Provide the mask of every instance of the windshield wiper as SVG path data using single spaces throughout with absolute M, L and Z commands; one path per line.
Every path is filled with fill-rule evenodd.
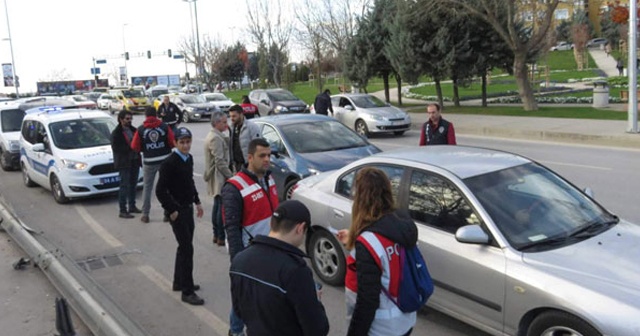
M 568 236 L 578 238 L 586 238 L 594 236 L 605 230 L 611 226 L 618 223 L 620 219 L 614 215 L 612 220 L 600 222 L 600 221 L 595 222 L 595 221 L 587 224 L 574 230 L 574 231 L 569 233 Z
M 569 238 L 568 236 L 562 236 L 556 237 L 528 243 L 520 246 L 518 248 L 519 251 L 525 251 L 529 250 L 533 248 L 548 247 L 560 245 L 565 244 Z

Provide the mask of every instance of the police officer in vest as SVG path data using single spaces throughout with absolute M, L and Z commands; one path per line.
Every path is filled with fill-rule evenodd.
M 427 112 L 429 119 L 423 124 L 419 142 L 419 146 L 432 145 L 456 145 L 455 131 L 452 123 L 442 118 L 441 113 L 441 106 L 437 103 L 429 103 L 427 106 Z
M 221 191 L 224 223 L 231 261 L 237 253 L 245 249 L 256 235 L 268 235 L 270 230 L 270 222 L 272 214 L 279 204 L 275 182 L 269 172 L 271 148 L 268 142 L 263 138 L 257 138 L 250 141 L 248 145 L 247 162 L 235 176 L 227 180 Z M 229 335 L 238 336 L 244 335 L 244 323 L 234 312 L 233 307 L 230 314 L 230 328 Z
M 163 98 L 163 103 L 158 106 L 157 114 L 163 122 L 165 122 L 168 126 L 172 128 L 173 133 L 175 133 L 183 117 L 183 111 L 181 111 L 177 105 L 171 102 L 169 96 L 165 95 Z
M 144 223 L 149 223 L 149 217 L 151 197 L 154 186 L 155 177 L 159 169 L 162 162 L 171 154 L 171 150 L 175 145 L 174 133 L 168 125 L 157 118 L 155 108 L 148 106 L 145 111 L 146 118 L 143 123 L 137 130 L 131 145 L 132 149 L 143 154 L 143 177 L 144 181 L 143 188 L 143 204 L 141 221 Z M 164 221 L 168 222 L 168 216 L 165 212 Z

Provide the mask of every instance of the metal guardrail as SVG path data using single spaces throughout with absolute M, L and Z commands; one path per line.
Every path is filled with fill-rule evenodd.
M 95 281 L 79 268 L 75 262 L 59 249 L 51 251 L 44 248 L 25 227 L 22 222 L 9 211 L 0 198 L 0 216 L 2 220 L 0 225 L 44 273 L 50 281 L 67 300 L 75 312 L 93 333 L 97 336 L 144 336 L 148 335 L 140 326 L 129 318 L 125 313 L 104 291 Z

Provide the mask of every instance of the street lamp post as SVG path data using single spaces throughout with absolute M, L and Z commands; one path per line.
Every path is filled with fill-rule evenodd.
M 196 47 L 197 51 L 196 62 L 196 78 L 198 93 L 202 93 L 202 86 L 201 88 L 202 82 L 201 78 L 202 72 L 202 62 L 200 45 L 199 34 L 198 14 L 197 9 L 197 0 L 183 0 L 184 2 L 188 2 L 190 7 L 190 16 L 191 14 L 191 3 L 195 4 L 194 5 L 195 24 L 196 32 Z M 193 18 L 192 16 L 192 22 Z M 192 23 L 193 28 L 193 22 Z
M 128 83 L 128 71 L 126 54 L 126 50 L 125 33 L 125 28 L 128 24 L 129 23 L 124 23 L 122 26 L 122 34 L 123 50 L 123 54 L 125 69 L 125 74 L 124 85 L 126 86 Z
M 637 40 L 637 6 L 636 1 L 629 1 L 630 8 L 629 11 L 630 17 L 629 15 L 628 54 L 629 57 L 628 62 L 628 82 L 629 86 L 628 109 L 628 132 L 634 133 L 638 133 L 638 109 L 637 107 L 638 99 L 636 87 L 637 87 L 637 52 L 636 48 Z
M 7 2 L 8 1 L 4 0 L 4 4 L 7 24 L 8 34 L 8 38 L 2 40 L 8 40 L 9 42 L 11 58 L 12 66 L 12 71 L 13 83 L 15 88 L 16 94 L 16 98 L 19 98 L 19 89 L 18 84 L 19 84 L 16 79 L 17 75 L 16 74 L 16 68 L 13 49 L 12 42 L 10 26 L 7 6 Z

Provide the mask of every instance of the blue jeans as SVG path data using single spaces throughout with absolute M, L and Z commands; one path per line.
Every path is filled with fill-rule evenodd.
M 139 173 L 139 166 L 134 167 L 120 168 L 119 171 L 120 184 L 118 196 L 119 196 L 119 203 L 120 213 L 126 213 L 133 208 L 135 208 L 136 199 L 136 189 Z
M 151 197 L 153 192 L 155 179 L 156 175 L 160 168 L 161 164 L 160 162 L 156 164 L 143 164 L 143 174 L 144 178 L 143 182 L 143 205 L 142 209 L 143 215 L 148 216 L 150 211 L 151 205 Z
M 221 206 L 222 200 L 220 195 L 216 195 L 214 198 L 212 214 L 212 218 L 213 234 L 214 238 L 217 238 L 221 240 L 225 240 L 225 236 L 226 237 L 222 219 L 222 208 Z
M 239 333 L 243 332 L 244 328 L 244 323 L 240 318 L 240 317 L 236 315 L 232 307 L 230 315 L 230 329 L 231 333 Z

